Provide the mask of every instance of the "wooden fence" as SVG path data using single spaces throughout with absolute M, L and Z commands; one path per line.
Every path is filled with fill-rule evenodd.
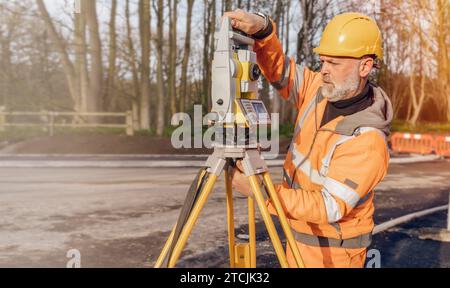
M 130 136 L 134 135 L 133 122 L 133 116 L 131 110 L 123 113 L 103 112 L 89 112 L 85 113 L 69 112 L 53 112 L 49 111 L 33 112 L 9 112 L 0 110 L 0 131 L 4 131 L 8 127 L 40 127 L 47 128 L 49 135 L 53 136 L 56 127 L 79 128 L 122 128 L 126 131 L 126 135 Z M 102 123 L 99 119 L 105 117 L 124 118 L 124 124 L 120 123 L 119 124 L 115 123 L 114 124 Z M 36 120 L 26 122 L 24 121 L 15 121 L 17 117 L 28 118 L 35 118 Z M 67 122 L 68 118 L 72 120 Z M 101 122 L 96 124 L 95 121 Z M 89 117 L 89 121 L 85 120 Z M 63 121 L 60 120 L 64 117 Z

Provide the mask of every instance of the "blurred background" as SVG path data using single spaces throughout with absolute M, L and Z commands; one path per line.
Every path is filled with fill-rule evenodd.
M 364 12 L 376 19 L 383 33 L 385 54 L 382 68 L 374 78 L 388 93 L 394 105 L 395 116 L 394 131 L 437 132 L 449 131 L 450 109 L 449 67 L 450 39 L 450 6 L 448 0 L 382 0 L 360 1 L 324 0 L 267 1 L 251 0 L 96 0 L 0 0 L 0 110 L 0 134 L 4 144 L 43 134 L 92 133 L 97 134 L 122 133 L 152 136 L 168 136 L 174 128 L 170 124 L 171 116 L 177 112 L 193 113 L 193 104 L 201 104 L 205 113 L 210 110 L 211 64 L 215 44 L 213 36 L 223 11 L 241 8 L 250 11 L 260 11 L 271 15 L 277 24 L 278 33 L 286 53 L 315 70 L 320 69 L 318 59 L 311 51 L 318 43 L 325 25 L 336 14 L 348 11 Z M 271 111 L 280 113 L 282 137 L 292 133 L 296 112 L 288 102 L 281 101 L 264 78 L 260 84 L 261 96 Z

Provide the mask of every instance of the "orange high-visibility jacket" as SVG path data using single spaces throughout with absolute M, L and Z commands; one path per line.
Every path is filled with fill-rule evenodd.
M 283 53 L 281 44 L 277 37 L 275 26 L 271 35 L 261 40 L 257 40 L 255 46 L 258 63 L 265 77 L 277 90 L 283 99 L 290 99 L 299 110 L 293 139 L 284 164 L 284 181 L 276 189 L 291 226 L 298 235 L 315 236 L 333 238 L 340 240 L 354 238 L 366 234 L 371 235 L 374 225 L 373 217 L 374 209 L 374 188 L 385 177 L 388 168 L 389 156 L 386 140 L 392 119 L 392 106 L 387 96 L 381 88 L 373 86 L 374 96 L 374 104 L 364 110 L 348 116 L 340 116 L 322 127 L 319 128 L 327 102 L 320 92 L 322 82 L 321 75 L 297 64 Z M 275 213 L 273 207 L 268 203 L 271 213 Z

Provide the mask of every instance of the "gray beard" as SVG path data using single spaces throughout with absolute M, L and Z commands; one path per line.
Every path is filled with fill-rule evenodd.
M 345 80 L 342 84 L 338 85 L 335 84 L 334 87 L 330 87 L 327 85 L 322 85 L 321 94 L 330 102 L 335 102 L 347 99 L 353 96 L 355 92 L 358 88 L 360 83 L 360 79 L 359 75 L 355 73 L 350 77 Z

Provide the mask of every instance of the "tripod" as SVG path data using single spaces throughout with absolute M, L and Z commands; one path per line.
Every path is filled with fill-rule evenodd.
M 285 253 L 268 209 L 257 178 L 262 176 L 265 189 L 272 202 L 277 213 L 288 244 L 292 251 L 297 267 L 304 268 L 304 264 L 281 204 L 277 195 L 266 164 L 259 150 L 234 147 L 216 147 L 208 159 L 204 168 L 202 168 L 192 184 L 177 222 L 170 235 L 156 263 L 155 268 L 167 267 L 172 269 L 176 264 L 192 230 L 221 172 L 225 172 L 228 237 L 230 268 L 256 268 L 256 262 L 255 204 L 254 199 L 256 201 L 280 264 L 282 268 L 287 268 L 288 264 Z M 242 159 L 245 174 L 249 179 L 255 199 L 248 197 L 249 237 L 249 242 L 244 244 L 235 244 L 234 225 L 233 196 L 229 169 L 233 162 L 238 159 Z

